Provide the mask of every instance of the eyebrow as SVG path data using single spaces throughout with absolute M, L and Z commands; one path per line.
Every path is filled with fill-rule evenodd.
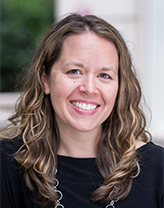
M 105 72 L 111 71 L 115 73 L 117 73 L 117 71 L 112 67 L 106 68 L 108 67 L 104 67 L 100 70 L 103 71 L 107 71 Z
M 66 66 L 70 66 L 71 65 L 80 67 L 84 68 L 84 65 L 82 63 L 74 62 L 70 62 L 62 65 Z

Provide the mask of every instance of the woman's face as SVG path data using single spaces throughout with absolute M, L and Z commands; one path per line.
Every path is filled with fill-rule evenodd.
M 62 52 L 60 57 L 53 65 L 49 76 L 44 73 L 42 75 L 42 80 L 44 84 L 44 89 L 46 94 L 50 94 L 52 105 L 56 114 L 56 117 L 59 129 L 63 129 L 71 131 L 89 132 L 97 130 L 101 128 L 101 124 L 105 121 L 112 111 L 118 91 L 118 56 L 117 51 L 113 43 L 91 32 L 87 32 L 85 33 L 76 35 L 72 35 L 66 38 L 64 42 Z

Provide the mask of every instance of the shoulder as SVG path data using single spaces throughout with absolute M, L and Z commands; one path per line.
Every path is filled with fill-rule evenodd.
M 1 168 L 4 167 L 9 167 L 7 168 L 11 167 L 12 168 L 14 166 L 19 166 L 18 162 L 14 159 L 14 155 L 17 151 L 22 145 L 21 139 L 20 141 L 18 138 L 13 138 L 15 139 L 7 139 L 0 141 L 0 150 L 1 164 Z
M 144 190 L 150 190 L 158 192 L 158 196 L 159 195 L 161 199 L 161 197 L 163 190 L 163 185 L 164 165 L 164 148 L 161 147 L 151 142 L 149 142 L 137 150 L 138 154 L 139 152 L 140 161 L 139 159 L 140 169 L 140 173 L 136 179 L 135 178 L 136 185 L 137 183 L 139 187 Z
M 164 153 L 164 148 L 155 144 L 152 142 L 148 142 L 148 143 L 144 145 L 137 149 L 138 152 L 142 154 L 143 154 L 148 157 L 148 156 L 152 158 L 150 159 L 156 159 L 163 160 L 163 157 L 161 157 Z
M 126 204 L 127 202 L 127 207 L 129 207 L 129 203 L 131 203 L 131 207 L 154 207 L 152 208 L 162 207 L 163 189 L 163 185 L 164 163 L 164 148 L 154 144 L 153 142 L 150 142 L 145 144 L 136 150 L 138 154 L 139 159 L 140 169 L 139 175 L 138 175 L 134 178 L 132 187 L 131 191 L 129 195 L 125 201 Z M 137 200 L 137 205 L 136 203 Z
M 0 146 L 1 152 L 0 157 L 1 155 L 0 170 L 0 176 L 1 186 L 3 190 L 2 194 L 1 192 L 1 197 L 3 197 L 3 203 L 2 207 L 13 207 L 13 205 L 15 205 L 14 207 L 33 207 L 35 206 L 33 201 L 33 193 L 27 188 L 24 177 L 24 168 L 17 161 L 14 157 L 14 153 L 23 145 L 22 141 L 17 138 L 13 139 L 7 140 L 6 139 L 0 142 Z M 39 207 L 41 206 L 37 206 L 35 207 Z
M 145 170 L 157 166 L 163 170 L 164 166 L 164 148 L 153 143 L 154 142 L 150 142 L 137 149 L 138 154 L 139 152 L 140 158 L 140 162 L 141 170 Z
M 0 148 L 1 152 L 8 154 L 14 154 L 21 146 L 23 144 L 21 140 L 17 137 L 13 139 L 5 139 L 1 141 L 0 142 Z

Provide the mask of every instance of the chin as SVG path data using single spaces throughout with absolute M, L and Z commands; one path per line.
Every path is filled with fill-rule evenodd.
M 80 132 L 87 133 L 98 130 L 100 127 L 101 126 L 97 127 L 95 127 L 85 126 L 87 127 L 83 126 L 79 127 L 79 129 L 76 125 L 75 129 Z

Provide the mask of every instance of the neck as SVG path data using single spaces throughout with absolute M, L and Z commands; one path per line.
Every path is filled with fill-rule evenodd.
M 97 129 L 91 132 L 80 132 L 75 130 L 65 131 L 67 130 L 61 129 L 59 127 L 60 135 L 60 142 L 58 151 L 58 155 L 68 156 L 72 157 L 81 158 L 94 158 L 96 157 L 96 153 L 97 143 L 99 138 L 100 132 L 100 128 L 98 131 Z

